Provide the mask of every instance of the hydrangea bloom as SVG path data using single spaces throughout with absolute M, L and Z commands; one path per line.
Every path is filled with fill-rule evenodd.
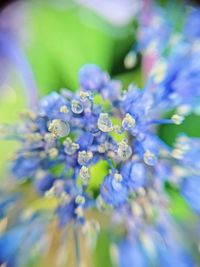
M 188 206 L 198 214 L 200 210 L 199 191 L 200 184 L 199 173 L 200 138 L 192 138 L 182 135 L 178 137 L 173 147 L 170 147 L 161 140 L 157 133 L 157 128 L 161 124 L 181 124 L 187 111 L 198 105 L 199 89 L 199 64 L 198 59 L 199 51 L 193 48 L 196 32 L 190 40 L 187 35 L 177 44 L 181 50 L 176 47 L 170 49 L 171 54 L 168 62 L 164 57 L 155 62 L 155 67 L 150 74 L 146 84 L 142 90 L 132 83 L 125 91 L 120 81 L 111 79 L 108 73 L 101 70 L 98 66 L 91 64 L 83 66 L 79 72 L 79 89 L 74 93 L 67 89 L 62 89 L 60 93 L 54 92 L 42 99 L 33 109 L 22 114 L 22 122 L 16 130 L 16 138 L 22 143 L 11 165 L 11 170 L 14 183 L 21 184 L 25 181 L 32 186 L 42 200 L 55 200 L 54 205 L 47 220 L 51 221 L 52 217 L 56 217 L 62 230 L 72 222 L 75 230 L 79 228 L 90 235 L 99 230 L 98 224 L 92 223 L 88 225 L 87 216 L 87 211 L 96 209 L 101 212 L 111 215 L 112 227 L 123 226 L 124 231 L 121 240 L 117 239 L 118 261 L 119 267 L 133 266 L 180 266 L 187 267 L 196 266 L 192 259 L 191 252 L 186 245 L 186 238 L 180 236 L 179 230 L 169 215 L 171 207 L 170 198 L 165 189 L 168 183 L 180 193 Z M 16 253 L 23 235 L 33 222 L 40 215 L 36 213 L 25 221 L 22 228 L 17 231 L 8 229 L 0 238 L 0 262 L 8 262 L 11 266 L 17 262 L 20 267 L 19 259 L 12 258 Z M 169 37 L 168 27 L 159 37 L 160 30 L 152 20 L 154 28 L 152 32 L 144 33 L 144 45 L 146 50 L 154 39 L 161 55 L 164 49 L 164 44 Z M 18 198 L 18 194 L 0 198 L 0 216 L 9 213 L 10 204 Z M 97 171 L 93 171 L 95 167 L 104 162 L 102 170 L 104 177 Z M 165 119 L 167 111 L 175 111 L 171 117 Z M 9 247 L 11 235 L 15 238 L 15 242 Z M 38 237 L 38 232 L 34 233 L 30 240 L 34 240 Z M 196 87 L 194 94 L 190 94 L 190 89 Z M 21 223 L 21 217 L 17 215 L 17 223 Z M 38 229 L 44 224 L 38 222 Z

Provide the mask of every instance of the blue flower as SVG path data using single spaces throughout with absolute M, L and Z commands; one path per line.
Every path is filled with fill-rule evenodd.
M 63 204 L 59 205 L 57 209 L 56 210 L 57 216 L 58 214 L 59 222 L 60 226 L 63 227 L 67 224 L 74 218 L 76 218 L 75 210 L 77 206 L 74 200 L 71 200 L 69 203 L 65 204 Z
M 143 249 L 141 246 L 141 245 L 138 240 L 131 240 L 125 239 L 121 241 L 119 245 L 119 266 L 122 267 L 128 267 L 132 266 L 137 267 L 144 267 L 148 266 L 147 258 L 145 258 L 145 254 Z
M 108 80 L 108 76 L 97 66 L 92 64 L 86 64 L 88 65 L 84 65 L 79 71 L 79 81 L 81 88 L 83 88 L 85 90 L 94 91 L 98 91 L 106 85 Z
M 23 226 L 19 227 L 17 227 L 11 230 L 5 234 L 4 235 L 0 235 L 0 264 L 7 263 L 9 267 L 12 267 L 16 266 L 15 262 L 17 254 L 16 255 L 17 250 L 21 244 L 23 238 L 25 233 L 25 230 Z
M 113 175 L 109 175 L 105 177 L 103 182 L 100 188 L 100 192 L 103 199 L 107 204 L 112 205 L 116 207 L 122 205 L 127 200 L 128 192 L 127 188 L 124 181 L 122 177 L 122 181 L 117 181 L 114 177 Z
M 66 99 L 61 95 L 56 92 L 52 92 L 52 93 L 42 99 L 39 106 L 41 115 L 43 116 L 47 116 L 49 120 L 57 119 L 61 119 L 65 120 L 66 118 L 66 114 L 63 112 L 61 112 L 61 107 L 66 106 L 66 107 L 69 106 L 69 105 Z
M 41 194 L 45 193 L 45 191 L 49 190 L 52 186 L 54 182 L 54 180 L 55 180 L 53 175 L 49 173 L 44 173 L 40 175 L 36 178 L 36 187 L 39 193 L 40 192 Z
M 200 197 L 199 199 L 200 191 L 200 176 L 191 176 L 193 177 L 188 177 L 184 179 L 181 185 L 181 193 L 190 207 L 195 211 L 200 214 Z
M 32 157 L 19 156 L 13 163 L 11 167 L 11 170 L 13 174 L 17 179 L 32 178 L 39 166 L 39 161 L 40 161 L 37 157 L 31 156 Z
M 130 189 L 135 190 L 141 187 L 145 186 L 146 183 L 148 178 L 147 177 L 147 171 L 144 164 L 136 161 L 129 161 L 123 165 L 120 172 L 123 177 L 124 182 L 127 186 Z
M 186 19 L 185 24 L 184 31 L 184 35 L 185 33 L 186 38 L 191 39 L 196 39 L 200 37 L 200 9 L 193 9 L 190 13 Z

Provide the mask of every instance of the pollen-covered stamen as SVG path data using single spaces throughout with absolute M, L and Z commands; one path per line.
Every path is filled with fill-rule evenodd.
M 70 131 L 70 128 L 68 123 L 66 122 L 64 122 L 58 119 L 56 119 L 52 121 L 49 125 L 48 129 L 54 136 L 58 138 L 59 137 L 63 137 L 68 135 Z
M 80 195 L 78 195 L 75 200 L 76 204 L 83 205 L 85 202 L 85 197 Z
M 113 189 L 117 191 L 121 189 L 122 185 L 121 183 L 123 178 L 121 174 L 119 173 L 115 173 L 113 177 L 114 179 L 112 181 L 112 185 Z
M 42 141 L 43 138 L 41 134 L 37 133 L 27 133 L 29 134 L 25 134 L 24 136 L 26 140 L 27 141 L 31 143 L 38 142 Z
M 79 94 L 80 100 L 84 102 L 89 99 L 90 95 L 90 93 L 86 91 L 80 91 Z
M 176 114 L 174 114 L 171 118 L 171 119 L 174 124 L 179 125 L 183 122 L 185 118 L 183 116 Z
M 89 168 L 85 166 L 82 166 L 79 173 L 80 175 L 81 181 L 83 185 L 87 185 L 91 175 L 90 172 Z
M 64 147 L 64 150 L 67 155 L 71 155 L 75 154 L 75 153 L 79 148 L 79 144 L 75 143 L 68 137 L 63 143 Z
M 123 178 L 121 174 L 120 173 L 116 173 L 114 174 L 114 178 L 117 182 L 121 182 Z
M 59 203 L 60 205 L 64 205 L 69 204 L 71 200 L 71 196 L 65 192 L 64 191 L 60 194 L 59 199 Z
M 93 153 L 90 151 L 86 151 L 82 150 L 84 151 L 79 151 L 78 155 L 78 159 L 77 159 L 79 164 L 82 165 L 87 165 L 89 162 L 93 157 Z
M 97 124 L 98 124 L 98 128 L 103 132 L 111 132 L 113 129 L 113 125 L 110 119 L 109 120 L 109 116 L 108 113 L 100 113 Z
M 145 163 L 150 166 L 154 166 L 157 162 L 157 158 L 154 153 L 153 153 L 148 150 L 144 153 L 144 157 L 143 158 Z
M 57 148 L 52 147 L 52 149 L 51 147 L 48 151 L 48 153 L 51 159 L 54 159 L 58 156 L 59 152 Z
M 134 127 L 135 125 L 135 119 L 128 113 L 127 113 L 122 121 L 122 127 L 126 130 L 128 130 Z
M 122 161 L 126 161 L 129 157 L 130 159 L 131 153 L 132 155 L 132 150 L 130 146 L 129 146 L 125 140 L 123 140 L 118 144 L 118 148 L 117 153 L 119 157 Z
M 81 114 L 83 111 L 83 106 L 80 101 L 74 99 L 73 101 L 72 99 L 71 105 L 71 109 L 73 113 L 77 114 Z
M 64 105 L 60 107 L 60 112 L 63 113 L 67 114 L 69 111 L 66 105 Z
M 82 206 L 78 206 L 75 210 L 76 211 L 74 211 L 78 218 L 80 218 L 84 217 L 84 211 Z

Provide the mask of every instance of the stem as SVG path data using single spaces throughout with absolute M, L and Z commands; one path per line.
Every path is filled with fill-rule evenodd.
M 73 228 L 74 242 L 75 253 L 75 257 L 76 267 L 80 267 L 81 266 L 80 263 L 81 265 L 80 252 L 80 246 L 79 237 L 78 230 L 74 224 Z

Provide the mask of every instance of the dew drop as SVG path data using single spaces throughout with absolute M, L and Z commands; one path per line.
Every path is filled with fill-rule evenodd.
M 134 127 L 135 125 L 135 119 L 128 113 L 127 113 L 122 121 L 122 127 L 126 130 L 128 130 Z
M 82 166 L 79 173 L 80 175 L 81 180 L 83 184 L 83 185 L 87 185 L 90 178 L 90 174 L 91 176 L 89 168 L 85 166 Z
M 73 101 L 72 99 L 71 108 L 73 113 L 77 114 L 81 114 L 83 112 L 83 108 L 82 104 L 78 101 L 74 99 Z
M 119 157 L 122 161 L 126 161 L 131 155 L 132 154 L 132 150 L 130 146 L 125 142 L 127 141 L 122 140 L 124 141 L 122 141 L 117 145 L 119 145 L 118 148 L 117 153 Z
M 70 131 L 70 128 L 68 123 L 66 122 L 64 122 L 58 119 L 56 119 L 52 121 L 49 126 L 48 129 L 55 137 L 63 137 L 68 135 Z
M 79 145 L 77 143 L 73 143 L 71 139 L 69 138 L 65 138 L 67 139 L 63 142 L 64 148 L 64 150 L 67 155 L 72 155 L 79 149 Z
M 84 151 L 79 151 L 78 155 L 78 159 L 77 159 L 79 164 L 81 165 L 85 165 L 92 159 L 93 155 L 94 154 L 90 151 L 86 151 L 82 150 Z
M 100 113 L 97 124 L 98 124 L 98 128 L 103 132 L 111 132 L 113 129 L 113 125 L 110 119 L 109 118 L 108 113 Z

